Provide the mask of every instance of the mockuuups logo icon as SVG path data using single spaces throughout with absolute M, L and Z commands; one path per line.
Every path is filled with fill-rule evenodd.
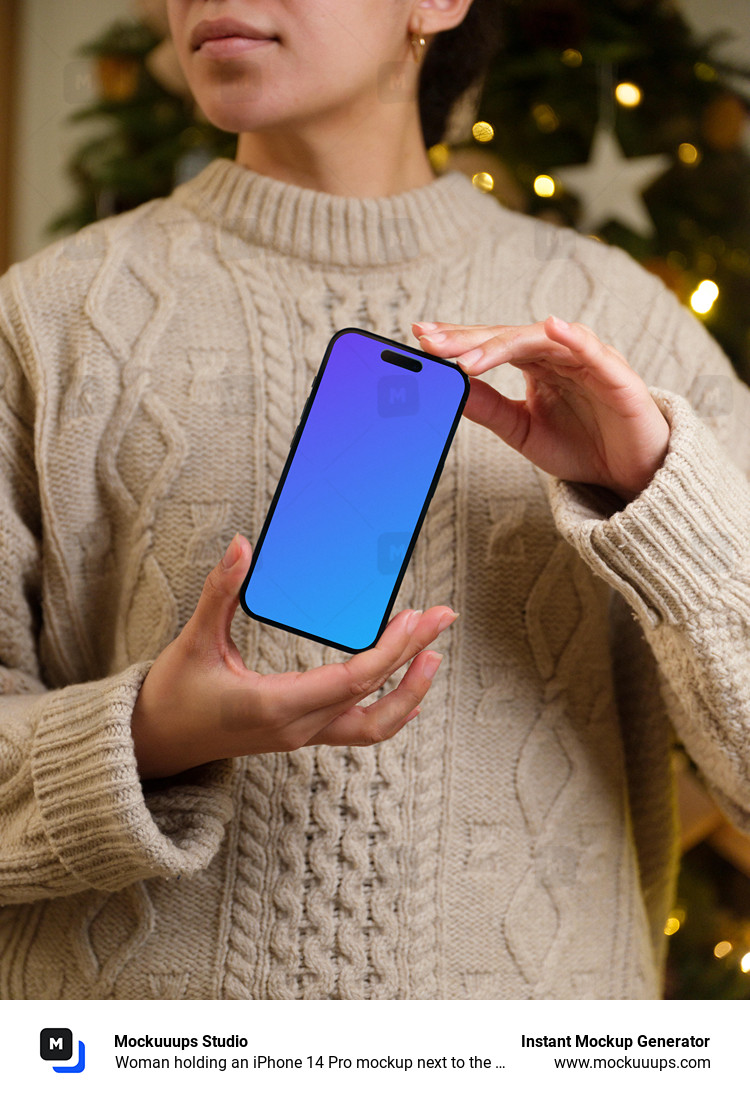
M 57 1062 L 69 1062 L 73 1055 L 73 1035 L 71 1030 L 66 1028 L 45 1028 L 40 1031 L 40 1055 L 43 1060 Z M 76 1064 L 70 1065 L 56 1065 L 52 1067 L 57 1073 L 81 1073 L 85 1067 L 85 1049 L 83 1041 L 78 1041 L 78 1060 Z

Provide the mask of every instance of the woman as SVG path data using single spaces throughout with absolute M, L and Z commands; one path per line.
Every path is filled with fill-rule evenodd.
M 236 163 L 218 160 L 168 198 L 97 224 L 12 269 L 1 282 L 4 584 L 2 739 L 2 992 L 5 997 L 433 998 L 658 997 L 665 921 L 674 887 L 675 836 L 670 767 L 671 721 L 728 813 L 741 826 L 748 825 L 748 484 L 749 395 L 705 332 L 661 285 L 622 254 L 564 230 L 540 240 L 535 221 L 507 212 L 456 171 L 435 179 L 424 146 L 440 136 L 452 100 L 477 71 L 446 63 L 454 40 L 461 58 L 483 59 L 495 5 L 481 0 L 169 0 L 172 33 L 191 88 L 211 121 L 240 135 Z M 353 324 L 464 362 L 473 379 L 471 396 L 399 597 L 400 608 L 375 648 L 344 661 L 325 647 L 234 614 L 252 550 L 242 532 L 257 533 L 283 465 L 295 421 L 332 332 Z M 717 386 L 725 405 L 713 419 L 701 414 Z

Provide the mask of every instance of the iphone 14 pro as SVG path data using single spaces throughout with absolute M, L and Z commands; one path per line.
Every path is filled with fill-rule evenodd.
M 242 608 L 252 618 L 353 654 L 373 646 L 385 628 L 469 394 L 469 379 L 456 364 L 358 328 L 343 328 L 331 337 L 298 425 L 286 463 L 253 552 L 252 562 L 239 595 Z

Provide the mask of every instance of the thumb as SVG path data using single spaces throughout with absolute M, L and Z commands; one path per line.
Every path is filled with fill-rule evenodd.
M 476 377 L 470 377 L 470 393 L 462 414 L 468 419 L 490 429 L 510 446 L 518 450 L 522 447 L 528 433 L 529 419 L 525 401 L 511 399 L 503 395 L 491 385 Z
M 231 541 L 222 559 L 211 571 L 206 578 L 201 595 L 191 620 L 192 626 L 205 644 L 221 643 L 228 639 L 231 623 L 239 602 L 239 591 L 250 564 L 252 549 L 247 539 L 237 532 Z

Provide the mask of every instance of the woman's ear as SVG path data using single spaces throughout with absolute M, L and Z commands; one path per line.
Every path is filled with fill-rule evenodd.
M 422 33 L 427 37 L 455 27 L 460 25 L 474 0 L 417 0 L 412 9 L 412 18 L 417 26 L 421 25 Z

